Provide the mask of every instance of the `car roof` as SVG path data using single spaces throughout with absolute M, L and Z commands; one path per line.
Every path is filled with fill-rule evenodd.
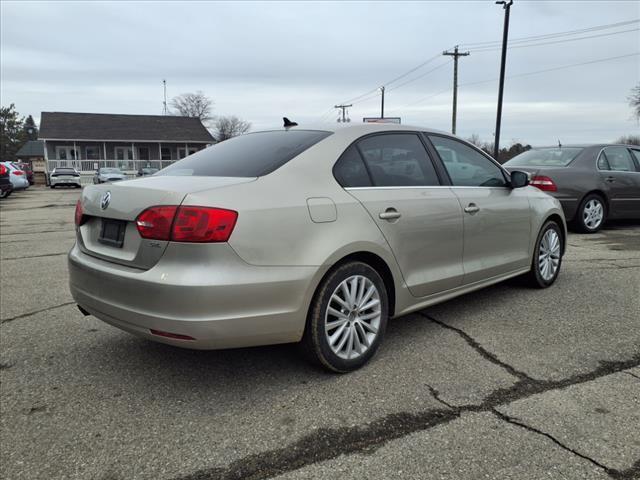
M 640 148 L 636 145 L 627 144 L 611 143 L 595 143 L 593 144 L 570 144 L 564 145 L 564 144 L 560 147 L 557 145 L 540 146 L 532 147 L 533 150 L 539 149 L 562 148 L 601 148 L 613 146 L 620 146 L 632 148 Z
M 296 130 L 311 130 L 328 131 L 333 133 L 346 132 L 350 134 L 361 136 L 370 133 L 389 131 L 417 131 L 429 133 L 436 133 L 450 135 L 450 133 L 436 129 L 418 126 L 398 124 L 386 123 L 330 123 L 318 123 L 300 124 L 296 126 L 287 128 L 283 127 L 273 128 L 267 128 L 260 131 Z

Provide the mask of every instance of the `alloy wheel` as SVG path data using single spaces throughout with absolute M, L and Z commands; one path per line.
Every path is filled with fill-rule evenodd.
M 544 234 L 539 245 L 538 258 L 538 266 L 541 277 L 547 282 L 554 277 L 559 267 L 561 251 L 561 245 L 559 235 L 553 228 L 549 228 Z
M 594 230 L 599 227 L 603 220 L 604 216 L 604 208 L 602 202 L 595 198 L 593 198 L 585 204 L 582 214 L 583 216 L 583 222 L 585 226 L 591 230 Z
M 343 359 L 350 360 L 360 357 L 370 348 L 378 335 L 382 314 L 380 293 L 374 283 L 366 277 L 361 275 L 352 275 L 341 282 L 336 288 L 330 298 L 325 315 L 325 334 L 328 345 L 337 356 Z

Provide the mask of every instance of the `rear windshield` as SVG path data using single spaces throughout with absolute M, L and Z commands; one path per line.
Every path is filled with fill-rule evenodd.
M 563 167 L 568 165 L 584 148 L 566 147 L 556 148 L 549 148 L 531 149 L 516 156 L 504 164 L 507 166 L 519 166 L 523 167 L 530 166 L 554 166 Z
M 71 168 L 57 168 L 53 171 L 56 173 L 61 174 L 71 174 L 75 173 L 75 170 Z
M 110 173 L 115 173 L 119 174 L 122 173 L 120 169 L 116 168 L 101 168 L 100 171 L 100 173 L 105 173 L 109 174 Z
M 331 134 L 331 132 L 323 131 L 299 130 L 284 130 L 282 131 L 269 131 L 252 133 L 236 137 L 219 143 L 189 156 L 161 170 L 157 175 L 174 176 L 182 175 L 187 176 L 255 177 L 267 175 Z

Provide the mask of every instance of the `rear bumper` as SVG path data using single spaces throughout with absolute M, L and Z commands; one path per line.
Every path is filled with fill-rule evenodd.
M 579 206 L 580 199 L 576 197 L 572 197 L 558 192 L 547 192 L 559 201 L 561 205 L 567 222 L 572 221 L 574 217 Z
M 81 181 L 79 177 L 76 179 L 60 179 L 56 177 L 50 177 L 50 185 L 53 186 L 74 185 L 81 185 Z
M 87 311 L 105 322 L 131 333 L 151 340 L 187 348 L 200 349 L 230 348 L 292 342 L 299 341 L 303 333 L 308 305 L 313 291 L 312 286 L 319 269 L 315 267 L 257 267 L 244 263 L 228 244 L 173 244 L 168 246 L 161 260 L 150 270 L 142 271 L 100 260 L 84 253 L 75 245 L 68 256 L 71 293 L 76 302 Z M 195 340 L 178 340 L 151 334 L 150 329 L 193 337 Z

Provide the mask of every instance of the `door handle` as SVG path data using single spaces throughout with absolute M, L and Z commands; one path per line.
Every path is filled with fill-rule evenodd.
M 463 208 L 466 213 L 473 214 L 477 213 L 480 209 L 476 204 L 472 203 L 470 203 L 467 207 Z
M 379 218 L 381 219 L 388 220 L 392 220 L 397 219 L 401 217 L 401 213 L 399 213 L 396 209 L 392 208 L 388 208 L 383 212 L 379 213 Z
M 607 176 L 609 177 L 606 177 L 606 181 L 611 183 L 615 182 L 615 177 L 611 176 Z

